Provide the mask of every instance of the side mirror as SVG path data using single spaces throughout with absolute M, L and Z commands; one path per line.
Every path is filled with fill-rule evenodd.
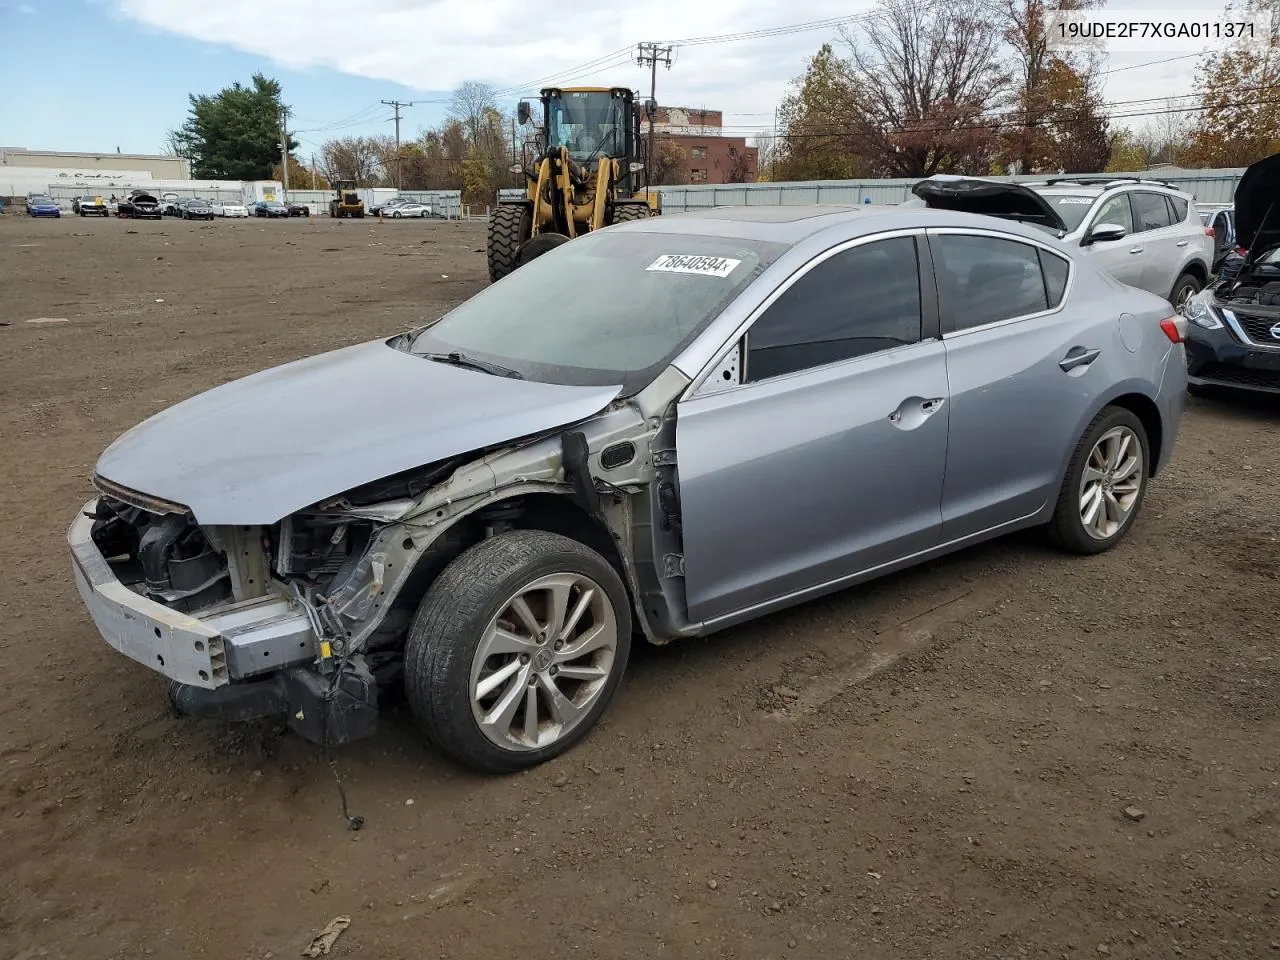
M 644 163 L 637 161 L 631 161 L 628 166 L 629 172 L 636 173 L 643 171 L 645 167 Z
M 523 165 L 520 163 L 515 163 L 509 166 L 509 172 L 515 174 L 519 174 L 523 173 Z
M 1096 224 L 1086 238 L 1087 244 L 1116 241 L 1122 239 L 1127 235 L 1127 231 L 1123 226 L 1112 223 Z
M 527 125 L 531 118 L 531 109 L 528 101 L 520 101 L 517 110 L 517 117 L 520 125 Z

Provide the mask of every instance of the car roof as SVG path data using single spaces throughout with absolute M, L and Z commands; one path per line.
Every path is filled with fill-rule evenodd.
M 819 234 L 830 231 L 852 238 L 896 229 L 923 229 L 933 227 L 972 228 L 1018 235 L 1041 242 L 1053 242 L 1053 236 L 1042 229 L 1021 223 L 980 214 L 950 211 L 920 206 L 892 205 L 816 205 L 719 207 L 671 214 L 629 222 L 624 229 L 656 233 L 689 234 L 774 242 L 795 246 Z

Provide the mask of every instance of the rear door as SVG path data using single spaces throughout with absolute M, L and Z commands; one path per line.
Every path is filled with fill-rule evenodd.
M 1121 193 L 1105 200 L 1090 219 L 1084 235 L 1087 239 L 1089 230 L 1104 224 L 1122 226 L 1126 231 L 1126 236 L 1119 240 L 1093 243 L 1081 246 L 1081 250 L 1093 264 L 1122 282 L 1139 288 L 1143 281 L 1143 244 L 1133 237 L 1134 229 L 1133 215 L 1127 194 Z
M 940 502 L 947 445 L 947 375 L 944 347 L 937 335 L 936 298 L 932 282 L 920 283 L 924 237 L 907 233 L 856 240 L 825 252 L 790 279 L 751 323 L 745 335 L 742 384 L 680 401 L 677 414 L 677 452 L 688 616 L 701 622 L 822 586 L 937 545 L 941 526 Z
M 943 542 L 955 542 L 1033 515 L 1058 494 L 1063 460 L 1078 438 L 1074 435 L 1100 387 L 1091 371 L 1094 361 L 1119 349 L 1117 315 L 1069 309 L 1070 263 L 1047 246 L 1012 236 L 953 229 L 939 229 L 928 232 L 938 278 L 941 326 L 946 350 L 950 397 L 949 441 L 942 504 Z
M 1186 230 L 1175 224 L 1172 207 L 1166 195 L 1151 191 L 1137 190 L 1130 193 L 1135 226 L 1135 237 L 1144 249 L 1142 257 L 1143 272 L 1141 287 L 1161 297 L 1171 297 L 1174 285 L 1187 259 L 1190 239 Z

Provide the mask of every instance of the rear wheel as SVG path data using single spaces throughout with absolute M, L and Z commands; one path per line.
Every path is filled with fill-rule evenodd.
M 520 250 L 532 233 L 531 210 L 527 203 L 499 203 L 488 223 L 487 258 L 491 283 L 495 282 L 516 269 Z
M 1175 284 L 1170 296 L 1170 300 L 1176 312 L 1180 314 L 1184 311 L 1188 300 L 1198 292 L 1202 286 L 1196 276 L 1190 273 L 1182 273 Z
M 458 762 L 486 772 L 511 772 L 540 764 L 566 751 L 583 738 L 606 708 L 622 678 L 630 650 L 631 618 L 627 593 L 617 572 L 602 556 L 577 541 L 545 531 L 515 530 L 485 540 L 463 553 L 441 573 L 424 598 L 410 630 L 405 652 L 405 688 L 409 704 L 427 739 Z
M 1095 554 L 1110 549 L 1124 537 L 1138 513 L 1144 498 L 1148 476 L 1149 450 L 1147 433 L 1138 417 L 1126 408 L 1108 406 L 1096 416 L 1078 443 L 1069 465 L 1048 530 L 1050 537 L 1057 545 L 1074 553 Z

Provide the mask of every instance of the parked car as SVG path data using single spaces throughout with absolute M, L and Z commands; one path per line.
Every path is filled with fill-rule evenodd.
M 424 327 L 273 368 L 200 394 L 141 423 L 109 446 L 95 466 L 96 497 L 74 516 L 68 535 L 79 592 L 109 645 L 171 679 L 173 705 L 194 716 L 284 716 L 303 737 L 340 744 L 374 732 L 379 691 L 401 683 L 426 737 L 456 760 L 490 772 L 526 768 L 568 750 L 598 719 L 622 679 L 633 635 L 660 642 L 712 632 L 1020 528 L 1041 527 L 1066 550 L 1091 555 L 1116 546 L 1134 526 L 1149 480 L 1170 461 L 1187 387 L 1182 319 L 1164 299 L 1122 284 L 1094 267 L 1093 258 L 1033 227 L 976 215 L 882 207 L 739 208 L 638 221 L 583 236 L 540 256 Z M 554 309 L 555 324 L 527 322 Z
M 389 216 L 392 210 L 396 207 L 409 202 L 407 199 L 400 197 L 395 197 L 381 203 L 373 205 L 368 208 L 369 215 L 374 216 Z
M 26 213 L 32 217 L 45 217 L 60 218 L 61 212 L 59 204 L 48 195 L 32 194 L 26 198 Z
M 248 210 L 244 204 L 235 202 L 226 202 L 214 206 L 216 215 L 229 218 L 245 218 L 249 216 Z
M 1193 208 L 1194 197 L 1159 181 L 1132 178 L 1084 177 L 1057 177 L 1041 183 L 1020 183 L 937 175 L 914 185 L 913 190 L 928 206 L 979 213 L 1031 223 L 1055 235 L 1121 281 L 1168 299 L 1178 309 L 1208 282 L 1214 257 L 1212 238 Z
M 288 202 L 286 206 L 289 217 L 310 217 L 311 213 L 309 205 L 304 203 Z
M 1189 321 L 1187 347 L 1190 391 L 1201 394 L 1216 386 L 1280 395 L 1280 213 L 1274 210 L 1276 197 L 1280 194 L 1280 153 L 1254 163 L 1241 176 L 1234 195 L 1235 227 L 1242 248 L 1224 263 L 1224 277 L 1189 301 L 1186 315 Z
M 148 192 L 141 190 L 133 190 L 126 199 L 119 201 L 117 208 L 117 216 L 125 218 L 162 220 L 161 208 L 158 200 Z
M 159 205 L 163 216 L 181 216 L 181 204 L 184 198 L 175 193 L 164 193 L 159 198 Z
M 1214 243 L 1214 261 L 1211 268 L 1213 274 L 1218 274 L 1222 263 L 1226 258 L 1237 251 L 1237 245 L 1233 209 L 1230 205 L 1214 204 L 1196 204 L 1197 211 L 1205 227 L 1212 232 Z
M 432 208 L 427 204 L 414 201 L 407 201 L 384 211 L 382 215 L 391 218 L 414 217 L 423 218 L 432 216 Z
M 283 217 L 287 218 L 289 215 L 288 209 L 285 204 L 275 201 L 267 201 L 263 200 L 254 204 L 254 215 L 258 217 Z
M 109 213 L 108 206 L 101 196 L 85 196 L 74 198 L 72 202 L 72 213 L 83 217 L 90 216 L 100 216 L 107 217 Z
M 198 219 L 214 220 L 213 208 L 209 201 L 198 198 L 192 198 L 183 202 L 181 215 L 183 219 L 193 220 Z

